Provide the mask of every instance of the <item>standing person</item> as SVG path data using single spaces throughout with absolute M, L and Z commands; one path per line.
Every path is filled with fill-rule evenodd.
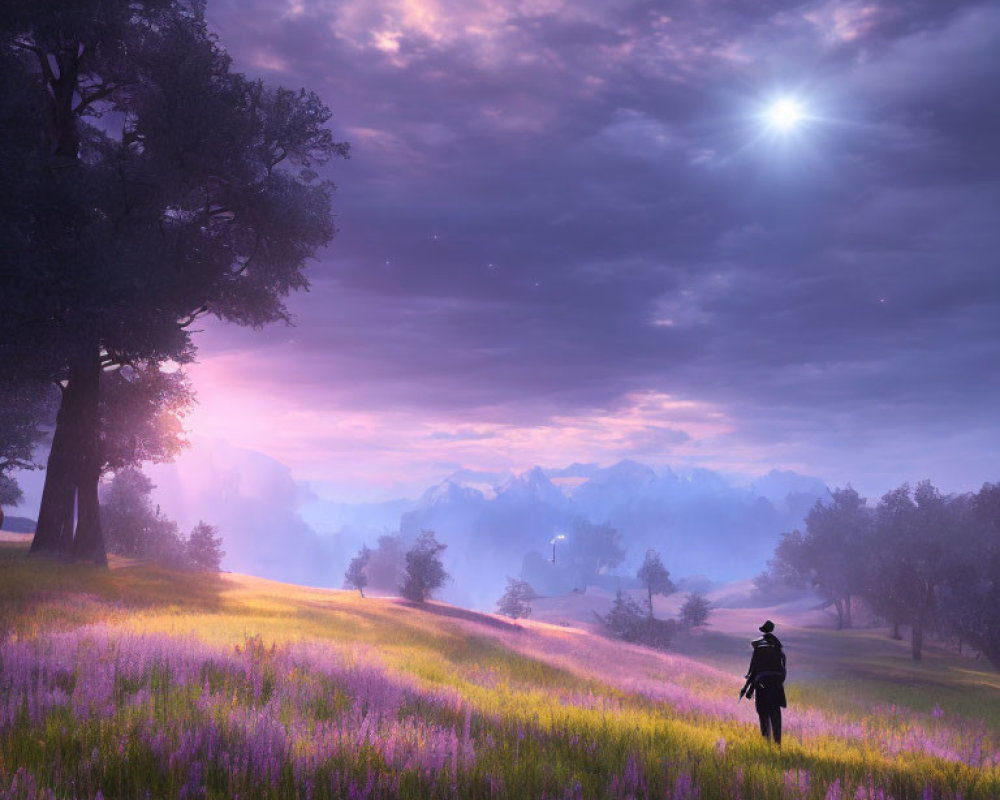
M 774 623 L 768 619 L 759 629 L 764 635 L 752 642 L 753 651 L 744 688 L 740 696 L 753 697 L 760 722 L 761 733 L 766 738 L 771 738 L 779 746 L 781 742 L 781 708 L 786 707 L 786 698 L 783 685 L 786 675 L 786 661 L 781 642 L 773 633 Z

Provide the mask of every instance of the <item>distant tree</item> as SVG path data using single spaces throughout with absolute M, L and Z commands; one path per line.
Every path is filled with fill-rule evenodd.
M 189 565 L 194 569 L 207 571 L 218 572 L 220 568 L 222 558 L 225 554 L 222 548 L 222 540 L 217 527 L 208 524 L 203 521 L 199 521 L 190 534 L 186 543 L 186 554 Z
M 127 468 L 117 474 L 103 492 L 102 507 L 106 523 L 107 544 L 109 552 L 129 557 L 149 558 L 177 567 L 186 566 L 186 549 L 175 523 L 163 516 L 158 507 L 154 506 L 150 498 L 154 486 L 151 480 L 137 469 Z
M 357 589 L 362 597 L 364 597 L 364 589 L 368 582 L 366 571 L 372 556 L 372 550 L 366 546 L 362 546 L 361 550 L 358 553 L 350 562 L 344 576 L 345 587 Z
M 680 622 L 683 627 L 688 628 L 692 628 L 706 625 L 710 614 L 711 605 L 707 598 L 702 594 L 698 592 L 692 592 L 681 607 L 680 612 Z
M 610 611 L 601 619 L 610 635 L 614 638 L 632 642 L 638 641 L 641 636 L 641 631 L 645 616 L 639 604 L 629 595 L 618 589 Z
M 667 649 L 678 624 L 673 620 L 659 620 L 645 614 L 639 603 L 619 589 L 611 608 L 607 615 L 597 617 L 611 637 L 660 649 Z
M 648 617 L 642 624 L 642 635 L 640 642 L 648 646 L 663 650 L 668 649 L 676 632 L 678 625 L 677 621 L 672 619 L 662 620 Z
M 402 582 L 405 569 L 405 553 L 401 536 L 397 534 L 384 534 L 378 538 L 376 549 L 372 550 L 369 562 L 365 570 L 365 575 L 367 579 L 366 587 L 389 593 L 395 593 Z
M 665 596 L 674 592 L 676 588 L 670 578 L 668 570 L 663 566 L 660 556 L 654 549 L 646 550 L 645 558 L 637 573 L 637 577 L 646 589 L 648 594 L 648 605 L 649 617 L 653 618 L 653 594 L 660 594 Z
M 505 592 L 498 602 L 498 609 L 500 613 L 515 619 L 529 617 L 531 612 L 530 601 L 536 597 L 535 593 L 531 586 L 526 581 L 507 577 L 507 587 Z
M 984 484 L 980 491 L 968 499 L 969 514 L 962 535 L 949 542 L 953 555 L 952 563 L 941 588 L 940 599 L 941 614 L 948 625 L 960 638 L 979 650 L 996 669 L 1000 670 L 1000 484 Z
M 871 544 L 872 514 L 865 501 L 853 488 L 832 490 L 829 502 L 817 501 L 805 519 L 805 532 L 794 531 L 783 535 L 776 549 L 773 568 L 780 573 L 799 576 L 818 589 L 836 609 L 838 629 L 852 626 L 852 598 L 863 593 L 868 581 L 868 563 L 861 554 L 867 552 Z
M 775 601 L 785 598 L 794 593 L 800 592 L 808 586 L 805 578 L 798 571 L 791 569 L 785 561 L 775 558 L 767 561 L 766 569 L 755 576 L 753 582 L 756 595 L 762 600 L 769 601 Z
M 561 551 L 556 566 L 570 574 L 574 585 L 582 588 L 596 576 L 620 565 L 624 559 L 625 553 L 620 532 L 608 523 L 595 524 L 579 518 L 574 524 L 566 542 L 560 545 Z
M 939 591 L 947 579 L 953 561 L 951 540 L 960 538 L 960 499 L 944 497 L 929 481 L 922 481 L 912 492 L 907 484 L 885 494 L 878 504 L 874 548 L 876 555 L 872 569 L 870 597 L 876 609 L 884 613 L 886 609 L 899 620 L 911 625 L 911 651 L 914 660 L 921 660 L 925 633 L 934 625 L 937 617 Z
M 441 587 L 450 577 L 444 569 L 440 555 L 448 546 L 437 542 L 434 531 L 422 531 L 411 549 L 405 555 L 406 567 L 400 591 L 405 598 L 415 602 L 422 603 L 437 589 Z

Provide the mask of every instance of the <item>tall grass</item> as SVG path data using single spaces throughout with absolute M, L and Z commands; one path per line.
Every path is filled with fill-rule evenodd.
M 829 703 L 788 713 L 785 747 L 771 747 L 754 731 L 752 710 L 736 704 L 730 677 L 686 659 L 613 646 L 592 637 L 463 622 L 395 603 L 229 576 L 210 581 L 143 567 L 111 572 L 26 560 L 21 551 L 4 550 L 0 578 L 6 634 L 0 646 L 0 798 L 191 797 L 228 798 L 755 798 L 827 800 L 854 798 L 994 798 L 1000 796 L 996 735 L 988 726 L 949 713 L 875 704 L 867 715 L 833 713 Z

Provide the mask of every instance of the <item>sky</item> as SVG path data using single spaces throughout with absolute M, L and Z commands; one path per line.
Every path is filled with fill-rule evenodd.
M 330 495 L 344 499 L 399 495 L 461 467 L 495 470 L 631 459 L 678 469 L 701 467 L 751 475 L 789 468 L 874 494 L 927 477 L 949 492 L 999 479 L 1000 391 L 1000 155 L 1000 4 L 957 0 L 813 1 L 678 0 L 669 3 L 596 0 L 208 0 L 208 20 L 239 69 L 283 85 L 315 89 L 332 109 L 334 133 L 351 144 L 351 159 L 329 165 L 339 234 L 308 270 L 312 289 L 288 300 L 296 324 L 253 331 L 207 321 L 198 335 L 199 362 L 189 368 L 200 402 L 187 420 L 193 439 L 220 440 L 268 454 Z M 784 98 L 797 102 L 802 118 L 787 131 L 769 121 L 767 110 Z

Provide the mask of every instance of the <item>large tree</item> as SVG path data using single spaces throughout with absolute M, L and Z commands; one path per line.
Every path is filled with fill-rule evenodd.
M 937 618 L 940 589 L 950 573 L 954 557 L 951 543 L 960 536 L 964 498 L 943 496 L 929 481 L 921 481 L 913 491 L 906 484 L 885 494 L 878 505 L 874 549 L 876 560 L 872 584 L 882 588 L 872 596 L 878 609 L 879 600 L 891 596 L 892 609 L 900 621 L 911 625 L 911 652 L 915 661 L 922 658 L 924 635 Z
M 31 64 L 25 54 L 11 47 L 4 37 L 3 20 L 0 14 L 0 173 L 3 177 L 3 189 L 0 194 L 0 295 L 4 306 L 0 315 L 0 473 L 0 506 L 17 504 L 23 498 L 15 477 L 18 470 L 36 468 L 33 453 L 40 436 L 39 423 L 54 421 L 54 389 L 40 355 L 45 343 L 37 327 L 25 328 L 19 311 L 32 298 L 20 295 L 12 278 L 24 269 L 32 253 L 33 208 L 38 205 L 41 184 L 40 177 L 47 159 L 46 148 L 31 130 L 45 102 L 28 89 L 31 79 Z
M 783 535 L 776 549 L 773 570 L 787 574 L 797 574 L 817 588 L 836 609 L 838 629 L 852 626 L 852 598 L 862 593 L 866 585 L 868 565 L 866 554 L 872 531 L 872 514 L 865 501 L 853 488 L 834 489 L 828 502 L 817 501 L 805 519 L 805 532 L 794 531 Z
M 1000 669 L 1000 484 L 987 483 L 964 504 L 969 512 L 954 538 L 949 543 L 951 563 L 941 589 L 940 610 L 949 626 L 964 640 L 984 654 L 995 668 Z
M 14 144 L 26 154 L 15 178 L 31 211 L 17 216 L 16 246 L 2 277 L 4 297 L 14 298 L 18 317 L 1 332 L 63 389 L 32 551 L 71 552 L 78 558 L 104 558 L 96 487 L 108 455 L 102 450 L 100 392 L 102 370 L 123 366 L 189 360 L 193 353 L 188 326 L 203 313 L 252 327 L 287 318 L 282 299 L 292 290 L 305 288 L 305 262 L 335 233 L 329 209 L 330 184 L 318 178 L 312 167 L 348 150 L 325 126 L 331 114 L 314 93 L 269 87 L 232 71 L 229 58 L 206 28 L 202 0 L 43 0 L 33 3 L 3 2 L 0 49 L 24 80 L 3 111 L 22 129 Z

